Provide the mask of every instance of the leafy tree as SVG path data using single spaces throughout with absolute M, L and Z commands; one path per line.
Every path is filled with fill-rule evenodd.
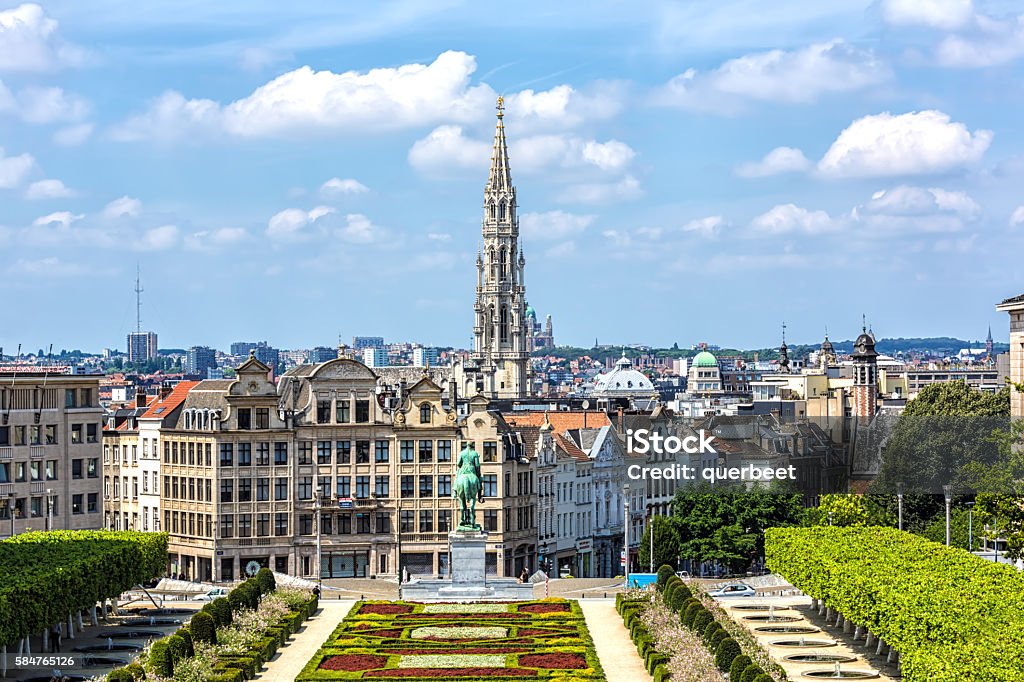
M 951 546 L 967 550 L 969 546 L 970 522 L 969 513 L 965 508 L 951 509 L 950 524 Z M 928 539 L 945 545 L 945 510 L 943 509 L 925 526 L 919 534 Z M 974 543 L 975 549 L 980 545 L 979 536 L 975 532 Z
M 667 517 L 655 516 L 650 521 L 651 527 L 645 529 L 642 534 L 639 552 L 639 560 L 641 567 L 650 565 L 651 539 L 651 529 L 653 529 L 654 541 L 654 564 L 659 566 L 666 565 L 672 567 L 676 566 L 676 562 L 679 555 L 679 540 L 678 533 L 672 519 Z

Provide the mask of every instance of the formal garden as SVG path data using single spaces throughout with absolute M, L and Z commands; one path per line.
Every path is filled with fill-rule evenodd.
M 445 679 L 472 682 L 501 678 L 551 680 L 562 682 L 593 682 L 605 679 L 578 602 L 561 599 L 547 599 L 509 603 L 419 603 L 396 601 L 359 601 L 300 673 L 296 680 L 404 680 L 411 682 Z

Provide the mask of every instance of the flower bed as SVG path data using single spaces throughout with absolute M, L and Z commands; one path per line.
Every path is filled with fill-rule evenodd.
M 407 602 L 358 602 L 295 679 L 300 680 L 404 680 L 410 682 L 449 680 L 476 682 L 500 678 L 566 682 L 599 682 L 605 680 L 578 603 L 557 599 L 528 602 L 435 604 Z

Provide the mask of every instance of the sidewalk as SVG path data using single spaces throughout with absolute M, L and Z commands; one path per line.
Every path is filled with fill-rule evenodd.
M 579 600 L 579 602 L 606 678 L 610 682 L 628 681 L 633 682 L 649 682 L 653 679 L 647 672 L 632 642 L 620 616 L 616 611 L 614 600 L 594 599 Z
M 355 600 L 321 600 L 318 612 L 306 621 L 297 633 L 293 635 L 285 646 L 280 648 L 275 657 L 265 664 L 264 668 L 254 679 L 264 682 L 292 682 L 301 670 L 312 657 L 355 603 Z

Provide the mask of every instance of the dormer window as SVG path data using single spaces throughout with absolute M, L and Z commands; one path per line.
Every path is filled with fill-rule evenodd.
M 432 406 L 428 403 L 423 403 L 420 407 L 420 424 L 430 424 L 432 420 Z

